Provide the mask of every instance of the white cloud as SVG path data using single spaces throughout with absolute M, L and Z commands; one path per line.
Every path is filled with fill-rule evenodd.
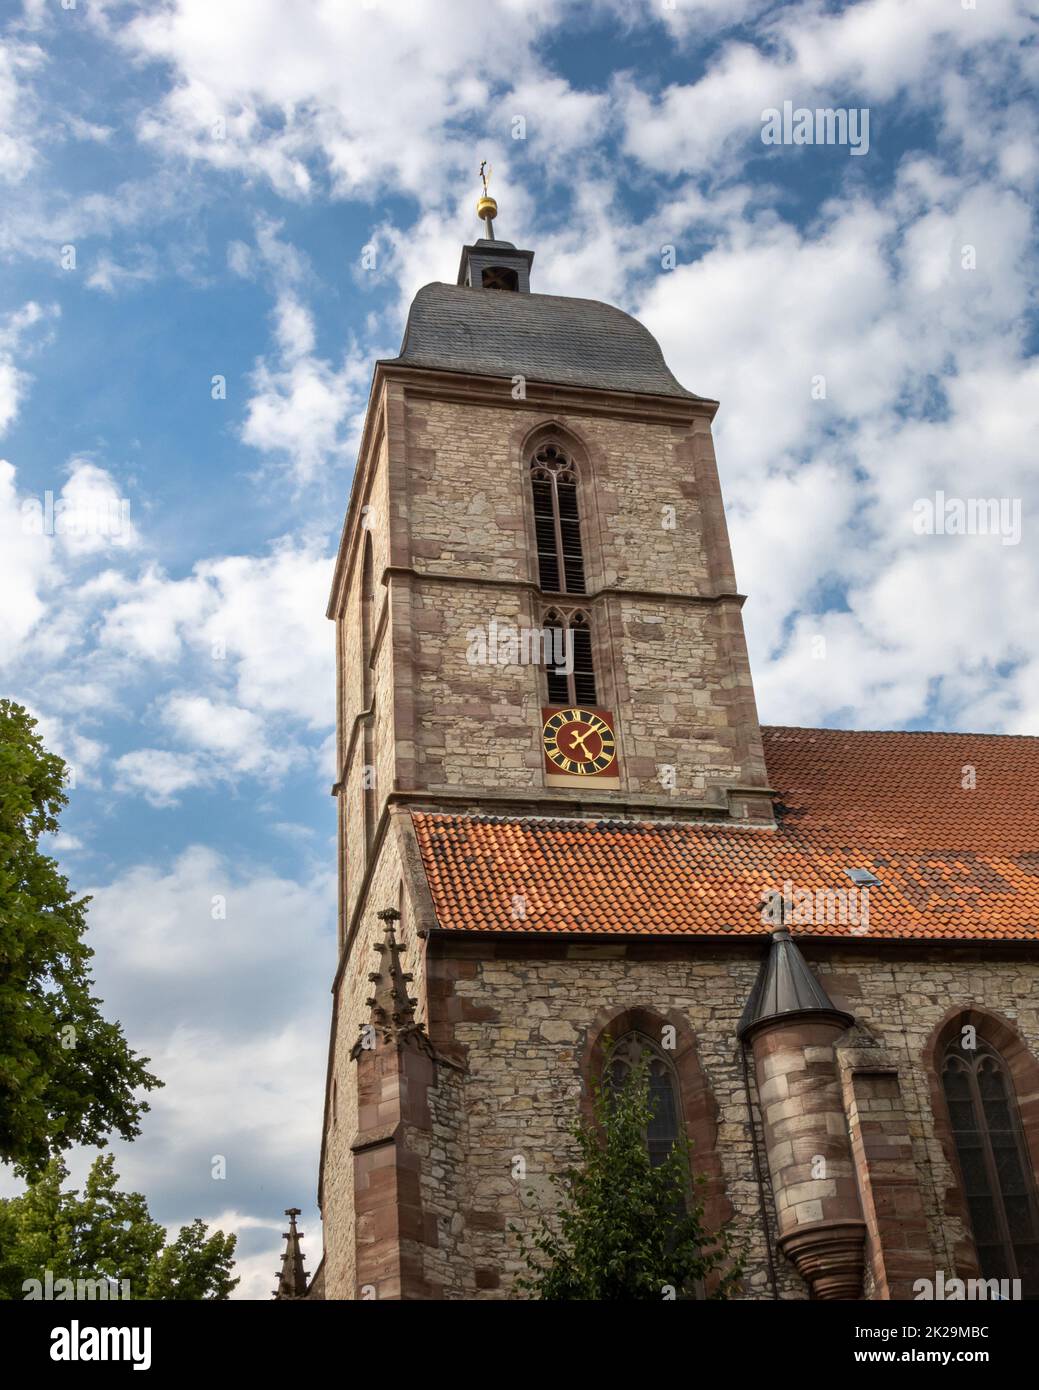
M 320 755 L 311 746 L 314 732 L 324 733 L 334 716 L 334 645 L 332 627 L 324 618 L 332 560 L 316 547 L 283 545 L 266 557 L 236 556 L 200 562 L 190 577 L 174 581 L 152 566 L 136 580 L 109 572 L 99 578 L 86 598 L 105 602 L 99 621 L 99 653 L 117 662 L 109 677 L 147 683 L 168 670 L 177 673 L 178 687 L 155 702 L 156 732 L 182 746 L 171 750 L 152 746 L 126 752 L 115 764 L 117 790 L 142 793 L 153 805 L 173 805 L 187 789 L 234 786 L 241 776 L 276 782 L 295 768 L 312 764 Z M 188 672 L 195 685 L 184 684 Z
M 49 551 L 38 538 L 26 533 L 21 505 L 15 486 L 16 470 L 7 460 L 0 460 L 0 600 L 0 663 L 6 663 L 21 646 L 43 616 L 46 607 L 42 593 L 51 577 L 51 563 Z
M 113 127 L 91 122 L 77 115 L 73 115 L 67 118 L 67 124 L 71 135 L 78 141 L 106 144 L 110 141 L 114 131 Z
M 330 934 L 335 894 L 332 866 L 304 884 L 281 878 L 270 869 L 242 866 L 198 843 L 183 851 L 171 865 L 138 864 L 107 886 L 91 886 L 91 938 L 112 1004 L 135 1030 L 208 1029 L 218 1023 L 227 1032 L 250 1036 L 257 1030 L 256 993 L 272 983 L 271 966 L 282 971 L 283 999 L 270 1001 L 268 1021 L 275 1029 L 292 1022 L 307 1003 L 309 982 L 319 978 L 324 986 L 332 962 L 325 949 L 335 941 Z M 165 994 L 171 1007 L 157 1014 L 147 996 Z M 222 998 L 224 1005 L 217 1019 L 212 1011 Z M 306 965 L 301 974 L 292 963 Z
M 176 694 L 165 699 L 163 712 L 166 722 L 189 741 L 199 746 L 243 760 L 246 766 L 251 764 L 262 737 L 262 721 L 254 712 L 227 703 L 219 704 L 202 695 Z
M 537 74 L 528 76 L 516 84 L 500 105 L 501 122 L 512 140 L 518 116 L 524 119 L 523 138 L 552 171 L 569 173 L 573 168 L 566 163 L 573 159 L 575 152 L 592 144 L 606 132 L 610 113 L 608 97 L 601 93 L 578 91 L 557 75 Z
M 187 790 L 225 787 L 232 793 L 242 777 L 273 783 L 321 758 L 311 731 L 325 737 L 334 706 L 333 633 L 323 616 L 332 563 L 321 547 L 283 545 L 266 557 L 227 557 L 200 563 L 186 579 L 170 579 L 151 563 L 135 578 L 110 566 L 109 539 L 96 534 L 42 535 L 26 519 L 39 522 L 40 499 L 21 499 L 16 492 L 14 467 L 0 460 L 0 660 L 7 669 L 8 691 L 41 714 L 45 743 L 74 766 L 79 787 L 100 783 L 107 749 L 92 728 L 102 716 L 125 714 L 143 700 L 150 745 L 123 751 L 112 763 L 112 783 L 117 792 L 141 795 L 154 807 L 173 806 Z M 95 519 L 119 495 L 106 471 L 83 459 L 74 463 L 66 490 L 76 520 Z M 79 576 L 80 566 L 106 564 L 100 572 Z M 176 677 L 176 688 L 156 695 L 170 674 Z M 131 547 L 140 541 L 131 529 L 124 538 Z
M 286 739 L 282 732 L 275 742 L 270 741 L 267 721 L 254 711 L 198 693 L 175 693 L 162 701 L 162 719 L 175 737 L 197 750 L 202 757 L 195 760 L 195 772 L 200 782 L 210 782 L 219 777 L 230 781 L 239 773 L 270 779 L 279 779 L 294 765 L 306 759 L 302 749 Z
M 60 505 L 56 506 L 54 529 L 64 549 L 75 557 L 108 553 L 113 549 L 135 550 L 140 546 L 140 539 L 131 516 L 131 499 L 124 495 L 109 472 L 86 458 L 73 458 L 67 466 L 68 479 L 61 489 Z
M 73 611 L 83 592 L 67 593 L 72 569 L 81 560 L 134 548 L 138 539 L 114 480 L 107 471 L 86 460 L 71 460 L 68 478 L 58 495 L 22 495 L 17 488 L 16 471 L 10 461 L 0 461 L 0 666 L 8 666 L 29 653 L 30 643 L 37 670 L 64 655 L 80 616 Z
M 89 459 L 73 459 L 59 496 L 21 497 L 12 464 L 0 460 L 0 652 L 10 688 L 54 720 L 49 742 L 96 781 L 104 748 L 89 727 L 105 715 L 125 714 L 143 699 L 149 746 L 126 750 L 114 765 L 116 789 L 143 793 L 153 805 L 171 805 L 187 789 L 230 784 L 243 775 L 274 781 L 320 756 L 310 745 L 314 731 L 324 738 L 334 711 L 333 630 L 324 617 L 332 564 L 325 540 L 283 541 L 264 556 L 225 556 L 201 562 L 184 578 L 170 578 L 152 560 L 134 575 L 128 564 L 143 542 L 128 516 L 120 489 L 108 472 Z
M 253 254 L 248 244 L 236 239 L 228 243 L 227 252 L 227 261 L 229 269 L 235 274 L 243 278 L 251 278 L 253 271 Z
M 182 629 L 198 622 L 212 598 L 206 579 L 195 574 L 185 580 L 169 580 L 157 566 L 151 565 L 135 580 L 108 571 L 86 588 L 86 596 L 110 601 L 101 619 L 100 641 L 103 646 L 124 656 L 139 657 L 158 662 L 173 662 L 183 651 Z
M 282 353 L 287 361 L 292 362 L 313 352 L 315 341 L 314 323 L 311 314 L 293 295 L 285 294 L 279 298 L 275 311 L 276 322 L 275 336 Z
M 940 164 L 916 158 L 908 162 L 889 195 L 830 202 L 813 226 L 801 231 L 769 215 L 751 214 L 734 222 L 700 260 L 659 277 L 647 291 L 639 314 L 662 340 L 670 365 L 688 386 L 723 402 L 715 428 L 740 587 L 750 596 L 746 614 L 759 707 L 772 722 L 896 725 L 923 718 L 979 729 L 1035 730 L 1037 666 L 1023 659 L 1019 614 L 1039 608 L 1039 579 L 1028 549 L 1031 521 L 1039 505 L 1031 447 L 1039 421 L 1039 367 L 1024 355 L 1032 246 L 1031 219 L 1020 193 L 993 180 L 973 184 L 950 179 Z M 917 537 L 912 531 L 913 503 L 940 490 L 951 496 L 1020 499 L 1024 510 L 1024 543 L 1007 547 L 996 537 Z
M 115 791 L 138 792 L 154 807 L 168 807 L 178 804 L 180 795 L 185 791 L 211 785 L 212 773 L 203 764 L 197 755 L 152 748 L 142 748 L 122 755 L 114 761 Z
M 278 337 L 283 351 L 277 363 L 259 362 L 251 378 L 252 391 L 242 429 L 242 441 L 266 455 L 286 460 L 298 485 L 310 482 L 325 468 L 346 465 L 356 450 L 359 415 L 366 397 L 370 366 L 366 354 L 347 354 L 339 366 L 307 353 L 306 345 L 313 342 L 313 326 L 309 314 L 298 305 L 284 302 L 279 306 Z
M 444 186 L 458 166 L 458 150 L 451 136 L 457 124 L 485 110 L 491 100 L 493 75 L 507 73 L 517 80 L 540 72 L 534 46 L 567 7 L 534 0 L 489 5 L 479 0 L 455 0 L 448 24 L 436 0 L 410 0 L 409 4 L 323 5 L 289 11 L 275 0 L 226 0 L 217 14 L 206 0 L 181 0 L 162 10 L 139 16 L 121 33 L 121 41 L 136 54 L 171 63 L 178 83 L 140 123 L 141 139 L 215 167 L 267 179 L 286 197 L 308 197 L 326 179 L 338 196 L 370 195 L 390 184 L 420 195 Z
M 0 435 L 4 432 L 16 417 L 30 380 L 29 376 L 15 364 L 16 352 L 29 350 L 23 343 L 23 338 L 37 326 L 57 317 L 59 312 L 57 305 L 44 308 L 34 301 L 29 301 L 18 310 L 0 316 Z
M 39 130 L 38 105 L 27 78 L 44 63 L 44 54 L 37 45 L 9 40 L 0 44 L 0 179 L 13 185 L 21 181 L 35 164 L 37 157 L 35 142 Z
M 331 720 L 334 703 L 334 632 L 324 615 L 331 578 L 332 561 L 329 555 L 304 544 L 298 547 L 283 546 L 266 558 L 228 557 L 199 567 L 219 596 L 218 604 L 208 617 L 205 631 L 210 640 L 225 639 L 228 652 L 236 661 L 235 687 L 239 703 L 266 713 L 293 715 L 315 729 L 324 729 Z
M 292 714 L 316 728 L 328 724 L 333 677 L 333 628 L 323 617 L 331 575 L 331 558 L 320 549 L 305 542 L 299 545 L 283 544 L 265 557 L 231 556 L 198 562 L 190 578 L 171 580 L 156 568 L 148 568 L 137 581 L 105 575 L 113 600 L 102 621 L 101 643 L 111 651 L 160 663 L 173 663 L 190 649 L 212 662 L 214 681 L 228 676 L 241 706 L 262 712 Z
M 301 296 L 302 287 L 315 281 L 307 258 L 280 235 L 282 223 L 262 216 L 256 219 L 255 248 L 234 241 L 228 248 L 228 263 L 234 273 L 249 278 L 262 274 L 274 293 L 273 325 L 275 350 L 271 357 L 258 359 L 250 378 L 251 390 L 241 431 L 241 440 L 269 458 L 285 462 L 296 485 L 311 483 L 323 470 L 348 463 L 355 451 L 370 373 L 369 357 L 355 346 L 348 347 L 338 365 L 315 354 L 316 333 L 313 315 Z
M 84 843 L 79 837 L 60 830 L 51 840 L 52 847 L 56 854 L 61 855 L 84 849 Z
M 942 102 L 942 78 L 961 55 L 976 65 L 987 47 L 995 46 L 1007 57 L 1029 32 L 1028 6 L 1017 0 L 996 0 L 969 10 L 942 0 L 865 0 L 832 11 L 810 2 L 783 6 L 756 21 L 753 41 L 728 42 L 695 83 L 670 85 L 657 100 L 628 77 L 618 83 L 617 96 L 624 110 L 626 151 L 660 172 L 724 170 L 726 165 L 739 169 L 739 151 L 761 154 L 762 111 L 790 101 L 796 106 L 855 107 L 898 100 L 919 109 Z
M 48 5 L 48 0 L 22 0 L 22 22 L 27 29 L 37 29 L 43 26 Z
M 77 788 L 98 784 L 102 760 L 107 750 L 102 742 L 85 734 L 62 718 L 54 715 L 41 713 L 30 701 L 28 705 L 29 711 L 37 721 L 37 732 L 48 750 L 63 758 L 69 770 L 69 786 Z
M 154 252 L 138 250 L 138 264 L 132 265 L 118 262 L 110 253 L 101 252 L 92 263 L 92 267 L 86 281 L 87 287 L 112 295 L 121 289 L 153 281 L 158 273 L 158 264 Z

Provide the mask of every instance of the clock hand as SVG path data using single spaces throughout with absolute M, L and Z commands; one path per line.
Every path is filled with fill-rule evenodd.
M 582 733 L 572 732 L 572 737 L 573 743 L 581 748 L 587 758 L 592 759 L 592 755 L 585 744 L 585 740 L 590 732 L 594 732 L 590 729 Z

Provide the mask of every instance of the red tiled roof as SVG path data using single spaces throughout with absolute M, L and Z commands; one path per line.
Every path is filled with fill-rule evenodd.
M 847 868 L 870 869 L 881 881 L 869 890 L 867 930 L 853 912 L 844 924 L 815 912 L 816 919 L 790 922 L 797 935 L 1039 940 L 1039 738 L 767 728 L 763 730 L 770 781 L 779 794 L 778 830 L 685 823 L 489 817 L 412 813 L 422 856 L 441 928 L 528 933 L 677 935 L 762 934 L 769 930 L 759 907 L 768 890 L 852 890 Z M 964 788 L 973 768 L 976 786 Z

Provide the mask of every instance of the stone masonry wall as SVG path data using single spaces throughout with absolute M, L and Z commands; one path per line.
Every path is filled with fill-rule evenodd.
M 471 1260 L 479 1298 L 504 1298 L 520 1266 L 508 1223 L 532 1230 L 537 1212 L 551 1203 L 549 1176 L 573 1156 L 565 1130 L 579 1103 L 578 1063 L 593 1019 L 602 1008 L 677 1010 L 696 1034 L 700 1060 L 717 1105 L 718 1147 L 737 1233 L 749 1242 L 747 1297 L 770 1297 L 736 1025 L 759 964 L 757 954 L 685 956 L 667 961 L 610 957 L 610 948 L 587 949 L 579 959 L 543 958 L 498 947 L 497 955 L 480 957 L 490 948 L 453 941 L 434 944 L 429 963 L 434 1000 L 434 1037 L 445 1033 L 436 1020 L 441 995 L 459 1000 L 448 1033 L 466 1054 L 467 1184 L 465 1238 L 456 1252 Z M 994 1010 L 1013 1021 L 1034 1053 L 1039 1054 L 1039 964 L 978 959 L 954 947 L 912 955 L 873 955 L 809 946 L 813 963 L 837 1006 L 854 1013 L 861 1029 L 897 1060 L 902 1099 L 914 1151 L 907 1167 L 919 1180 L 929 1236 L 928 1262 L 951 1277 L 956 1268 L 956 1246 L 964 1237 L 963 1218 L 947 1200 L 954 1181 L 934 1128 L 923 1053 L 928 1038 L 953 1005 Z M 807 1290 L 795 1270 L 777 1253 L 781 1297 L 804 1298 Z M 881 1090 L 869 1102 L 873 1120 L 881 1119 L 886 1100 Z M 517 1156 L 526 1162 L 526 1181 L 512 1178 Z
M 590 1042 L 589 1029 L 599 1011 L 643 1007 L 659 1013 L 676 1010 L 686 1018 L 696 1036 L 699 1056 L 717 1107 L 717 1140 L 737 1235 L 751 1244 L 747 1286 L 750 1297 L 768 1297 L 766 1260 L 736 1025 L 759 968 L 756 955 L 673 962 L 610 958 L 602 947 L 575 960 L 507 957 L 503 946 L 495 958 L 481 959 L 453 941 L 430 957 L 430 984 L 446 974 L 467 1013 L 479 1010 L 472 1022 L 463 1018 L 453 1024 L 453 1039 L 467 1050 L 468 1194 L 467 1228 L 474 1268 L 482 1273 L 478 1298 L 507 1298 L 512 1281 L 523 1268 L 507 1226 L 513 1223 L 530 1235 L 540 1213 L 553 1205 L 551 1177 L 577 1156 L 567 1130 L 580 1105 L 579 1059 Z M 804 1285 L 791 1266 L 780 1267 L 781 1291 L 786 1297 L 805 1298 Z M 521 1181 L 512 1176 L 517 1159 L 523 1159 L 527 1176 Z
M 582 528 L 596 588 L 603 584 L 687 594 L 712 594 L 715 589 L 692 453 L 692 427 L 579 415 L 547 415 L 513 402 L 499 409 L 477 404 L 409 398 L 407 408 L 409 519 L 414 562 L 424 573 L 537 581 L 536 553 L 530 543 L 528 508 L 528 437 L 554 423 L 561 426 L 581 471 Z
M 398 703 L 398 734 L 408 742 L 407 775 L 397 779 L 407 789 L 472 790 L 476 795 L 544 790 L 539 738 L 541 706 L 545 703 L 542 672 L 529 665 L 479 666 L 468 660 L 474 633 L 496 623 L 539 628 L 550 600 L 539 595 L 528 469 L 532 441 L 554 434 L 572 449 L 581 470 L 580 505 L 589 596 L 566 599 L 591 611 L 600 702 L 617 715 L 622 784 L 615 800 L 635 794 L 675 805 L 684 798 L 724 804 L 722 786 L 765 781 L 759 734 L 738 601 L 732 597 L 734 582 L 707 419 L 697 419 L 684 426 L 576 415 L 550 416 L 518 406 L 500 409 L 454 401 L 412 400 L 405 391 L 408 562 L 420 577 L 393 575 L 390 603 L 408 612 L 411 640 L 395 641 L 394 673 L 414 694 L 407 710 Z M 675 767 L 675 791 L 663 791 L 660 768 Z M 596 596 L 605 585 L 621 590 Z

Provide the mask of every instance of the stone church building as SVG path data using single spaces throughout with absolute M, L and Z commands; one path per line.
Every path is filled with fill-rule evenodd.
M 1039 738 L 760 726 L 711 433 L 718 405 L 677 382 L 650 332 L 627 314 L 597 301 L 531 292 L 532 254 L 494 236 L 494 201 L 482 198 L 486 236 L 463 248 L 457 284 L 430 283 L 415 295 L 399 357 L 377 363 L 328 611 L 336 626 L 340 912 L 319 1188 L 325 1251 L 307 1285 L 293 1222 L 280 1298 L 507 1299 L 522 1266 L 510 1225 L 530 1230 L 553 1202 L 549 1177 L 574 1156 L 568 1126 L 588 1106 L 608 1041 L 647 1057 L 658 1111 L 648 1142 L 658 1153 L 685 1132 L 712 1230 L 727 1222 L 746 1251 L 745 1299 L 912 1299 L 921 1280 L 1019 1279 L 1021 1297 L 1039 1298 Z

